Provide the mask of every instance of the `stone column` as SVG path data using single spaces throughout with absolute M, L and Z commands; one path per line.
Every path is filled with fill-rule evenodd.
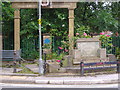
M 74 47 L 74 43 L 73 39 L 74 35 L 74 8 L 69 8 L 69 55 L 72 55 L 72 51 Z
M 14 12 L 14 50 L 19 50 L 20 48 L 20 10 L 18 9 L 17 8 Z

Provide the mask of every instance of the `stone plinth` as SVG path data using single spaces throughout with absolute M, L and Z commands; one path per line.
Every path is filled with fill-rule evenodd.
M 117 59 L 114 54 L 109 54 L 107 55 L 109 60 L 110 61 L 116 61 Z
M 73 59 L 74 57 L 74 62 L 80 62 L 81 56 L 81 51 L 78 49 L 74 49 L 73 52 L 73 57 L 74 55 Z
M 49 70 L 48 69 L 49 73 L 55 73 L 59 72 L 60 67 L 59 63 L 55 62 L 51 62 L 47 65 L 50 65 L 48 66 Z
M 101 60 L 106 60 L 107 59 L 106 56 L 106 48 L 101 48 L 99 49 L 98 50 L 98 56 L 99 56 Z
M 73 64 L 78 64 L 82 61 L 86 63 L 93 62 L 99 62 L 100 60 L 105 61 L 107 60 L 106 53 L 106 49 L 104 48 L 100 48 L 100 41 L 98 37 L 93 37 L 95 38 L 81 38 L 77 40 L 77 46 L 76 44 L 77 48 L 78 49 L 73 50 L 73 56 L 74 60 L 73 58 Z
M 82 57 L 87 57 L 94 56 L 98 56 L 97 52 L 98 54 L 98 51 L 99 47 L 100 49 L 100 45 L 99 38 L 81 38 L 77 40 L 77 49 L 80 50 L 81 56 Z M 77 56 L 79 56 L 78 54 Z M 77 52 L 76 51 L 76 53 L 77 53 Z
M 62 58 L 64 58 L 63 62 L 63 66 L 66 66 L 64 67 L 68 66 L 69 67 L 73 65 L 73 56 L 71 55 L 67 55 Z
M 43 53 L 50 54 L 51 53 L 51 49 L 43 49 Z

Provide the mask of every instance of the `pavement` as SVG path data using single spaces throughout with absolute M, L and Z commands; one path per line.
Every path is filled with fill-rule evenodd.
M 28 74 L 20 73 L 22 74 L 18 73 L 12 73 L 10 70 L 10 69 L 2 69 L 2 70 L 0 70 L 1 71 L 0 76 L 1 81 L 2 79 L 1 83 L 8 83 L 23 84 L 47 84 L 51 85 L 49 84 L 58 85 L 88 85 L 92 84 L 90 85 L 95 84 L 115 84 L 120 82 L 119 78 L 119 74 L 115 73 L 111 74 L 93 75 L 89 76 L 82 76 L 78 75 L 74 76 L 75 75 L 67 76 L 67 75 L 59 77 L 61 76 L 42 76 L 41 76 L 37 74 Z M 3 70 L 4 70 L 4 72 L 2 72 Z M 5 73 L 5 70 L 7 71 Z M 52 74 L 54 75 L 54 73 Z
M 36 64 L 29 64 L 25 66 L 27 68 L 33 72 L 36 73 L 40 72 L 39 71 L 39 66 Z
M 17 76 L 12 75 L 12 76 L 10 75 L 6 75 L 8 76 L 4 75 L 0 75 L 0 77 L 2 81 L 2 83 L 12 83 L 21 84 L 19 83 L 24 84 L 22 83 L 27 84 L 49 84 L 64 85 L 81 85 L 96 84 L 112 84 L 120 82 L 118 78 L 118 74 L 108 74 L 110 75 L 105 75 L 89 76 L 82 76 L 84 77 L 79 76 L 73 77 L 75 76 L 69 77 L 54 77 L 38 76 L 24 76 L 26 75 L 22 76 L 18 75 L 20 76 L 15 75 Z
M 0 68 L 0 71 L 2 71 L 2 74 L 11 73 L 13 72 L 13 68 Z M 19 72 L 23 69 L 18 69 L 15 71 Z

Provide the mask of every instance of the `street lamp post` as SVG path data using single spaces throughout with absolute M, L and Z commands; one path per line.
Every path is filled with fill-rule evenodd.
M 39 0 L 39 20 L 38 18 L 39 26 L 39 74 L 42 75 L 44 74 L 44 70 L 43 66 L 44 64 L 42 58 L 42 51 L 41 38 L 41 0 Z

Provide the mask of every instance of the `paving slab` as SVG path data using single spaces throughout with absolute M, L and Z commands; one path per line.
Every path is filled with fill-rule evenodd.
M 35 83 L 44 84 L 49 84 L 49 80 L 35 80 Z
M 35 83 L 35 80 L 27 79 L 27 77 L 25 76 L 5 76 L 1 75 L 0 77 L 2 81 L 0 82 L 5 83 L 13 83 L 18 84 L 19 83 L 30 84 Z
M 49 80 L 49 84 L 53 84 L 62 85 L 64 84 L 64 80 Z
M 28 64 L 30 65 L 26 65 L 26 69 L 27 68 L 35 73 L 38 73 L 39 72 L 39 68 L 37 64 Z
M 13 73 L 13 68 L 0 68 L 0 73 Z M 17 67 L 16 72 L 18 72 L 22 71 L 22 69 L 18 69 Z

